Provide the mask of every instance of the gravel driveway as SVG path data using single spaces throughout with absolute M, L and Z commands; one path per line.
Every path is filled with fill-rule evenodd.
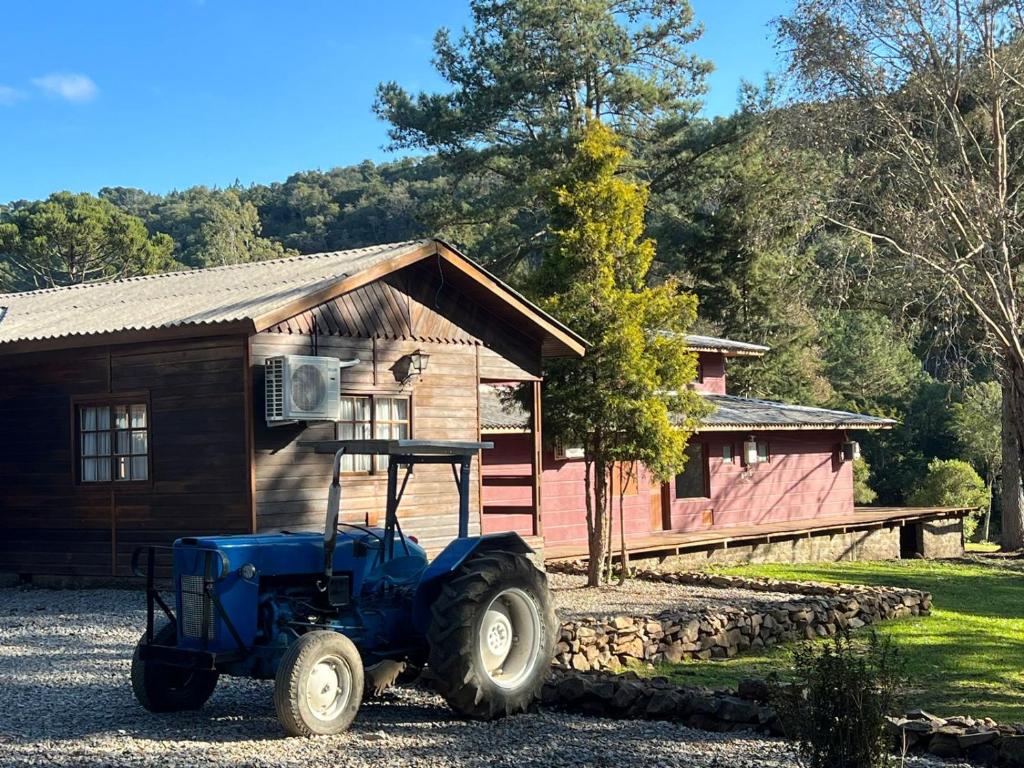
M 456 720 L 438 697 L 406 688 L 363 707 L 352 730 L 345 735 L 311 740 L 283 738 L 275 719 L 270 682 L 223 678 L 209 703 L 200 712 L 157 716 L 146 712 L 133 700 L 128 679 L 131 651 L 144 623 L 143 596 L 136 592 L 113 590 L 64 591 L 0 589 L 0 765 L 219 766 L 414 766 L 593 766 L 622 765 L 757 768 L 794 768 L 791 752 L 783 742 L 740 735 L 717 735 L 664 723 L 601 720 L 553 713 L 531 714 L 487 724 Z
M 664 611 L 697 612 L 703 609 L 786 603 L 791 603 L 800 599 L 792 594 L 767 592 L 735 588 L 720 588 L 694 585 L 678 584 L 632 579 L 622 586 L 616 584 L 593 588 L 586 588 L 586 576 L 551 572 L 548 577 L 558 615 L 564 621 L 586 617 L 603 618 L 610 615 L 655 616 Z

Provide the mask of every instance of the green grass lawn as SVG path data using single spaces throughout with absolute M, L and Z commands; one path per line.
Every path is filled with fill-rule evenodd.
M 914 587 L 932 592 L 934 602 L 932 615 L 884 622 L 876 626 L 881 634 L 891 637 L 904 655 L 912 688 L 908 695 L 908 705 L 922 707 L 940 715 L 988 716 L 1007 723 L 1024 722 L 1024 565 L 978 558 L 972 561 L 906 561 L 875 563 L 862 562 L 797 565 L 760 565 L 721 569 L 725 573 L 793 580 L 806 580 Z M 792 646 L 783 646 L 758 654 L 744 654 L 723 662 L 689 662 L 661 665 L 656 672 L 683 683 L 729 688 L 744 677 L 764 676 L 774 669 L 783 672 L 789 663 Z
M 965 546 L 966 550 L 970 553 L 992 553 L 1000 551 L 1000 545 L 995 542 L 985 541 L 983 542 L 967 542 Z

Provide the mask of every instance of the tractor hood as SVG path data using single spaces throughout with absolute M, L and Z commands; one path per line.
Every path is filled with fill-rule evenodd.
M 230 535 L 180 538 L 174 543 L 174 567 L 178 615 L 182 617 L 178 642 L 184 647 L 199 647 L 225 651 L 234 649 L 238 643 L 214 606 L 203 594 L 203 581 L 213 582 L 212 589 L 232 622 L 242 644 L 249 645 L 255 636 L 261 583 L 297 577 L 311 584 L 324 570 L 324 538 L 319 532 Z M 335 574 L 348 574 L 352 595 L 360 595 L 370 582 L 386 577 L 389 568 L 380 566 L 381 529 L 343 529 L 338 534 L 333 559 Z M 426 554 L 415 542 L 405 539 L 412 559 L 426 565 Z M 396 543 L 396 552 L 404 551 L 402 543 Z

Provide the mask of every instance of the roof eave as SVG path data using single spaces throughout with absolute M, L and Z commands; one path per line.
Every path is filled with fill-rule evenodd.
M 22 339 L 0 343 L 0 356 L 14 354 L 122 345 L 142 341 L 166 341 L 217 336 L 252 335 L 255 331 L 252 321 L 247 318 L 223 321 L 190 323 L 180 323 L 176 325 L 147 328 L 131 328 L 93 333 L 70 334 L 34 339 Z
M 445 261 L 474 279 L 512 307 L 529 318 L 538 329 L 546 336 L 542 348 L 542 358 L 560 357 L 583 357 L 592 344 L 526 298 L 512 287 L 460 252 L 457 248 L 443 240 L 436 239 L 439 254 Z
M 700 433 L 715 432 L 783 431 L 811 431 L 866 430 L 870 431 L 892 429 L 893 424 L 836 423 L 827 423 L 815 424 L 811 423 L 795 424 L 770 424 L 760 423 L 758 424 L 701 425 L 695 431 Z

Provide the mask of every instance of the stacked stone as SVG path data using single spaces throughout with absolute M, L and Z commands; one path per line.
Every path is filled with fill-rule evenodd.
M 554 662 L 558 667 L 580 671 L 606 670 L 616 672 L 635 662 L 655 664 L 666 661 L 677 662 L 686 659 L 726 659 L 744 650 L 770 647 L 782 642 L 833 636 L 843 630 L 860 628 L 883 620 L 912 615 L 929 615 L 931 604 L 931 594 L 917 590 L 875 587 L 841 589 L 829 587 L 829 591 L 784 603 L 764 603 L 696 612 L 665 612 L 655 616 L 616 616 L 598 620 L 587 618 L 563 623 Z
M 698 729 L 721 732 L 746 731 L 784 735 L 779 721 L 769 704 L 769 685 L 759 680 L 743 680 L 735 692 L 711 691 L 701 688 L 674 685 L 664 678 L 642 678 L 633 673 L 582 672 L 554 670 L 542 693 L 542 704 L 550 708 L 602 717 L 676 721 Z M 942 718 L 921 710 L 911 710 L 903 717 L 888 718 L 893 752 L 898 753 L 926 753 L 946 759 L 966 759 L 976 763 L 1009 768 L 1024 768 L 1024 725 L 1004 725 L 987 718 L 954 717 Z
M 704 730 L 724 732 L 733 731 L 753 731 L 781 735 L 777 718 L 768 706 L 749 695 L 716 692 L 674 685 L 663 678 L 642 679 L 634 674 L 582 673 L 569 671 L 554 673 L 542 691 L 542 704 L 550 708 L 602 717 L 677 721 Z
M 1024 725 L 1019 724 L 1011 725 L 999 724 L 989 718 L 977 719 L 959 716 L 947 718 L 938 717 L 922 710 L 913 710 L 900 718 L 888 718 L 896 751 L 923 752 L 943 758 L 965 758 L 973 762 L 988 765 L 1013 766 L 1024 766 Z

